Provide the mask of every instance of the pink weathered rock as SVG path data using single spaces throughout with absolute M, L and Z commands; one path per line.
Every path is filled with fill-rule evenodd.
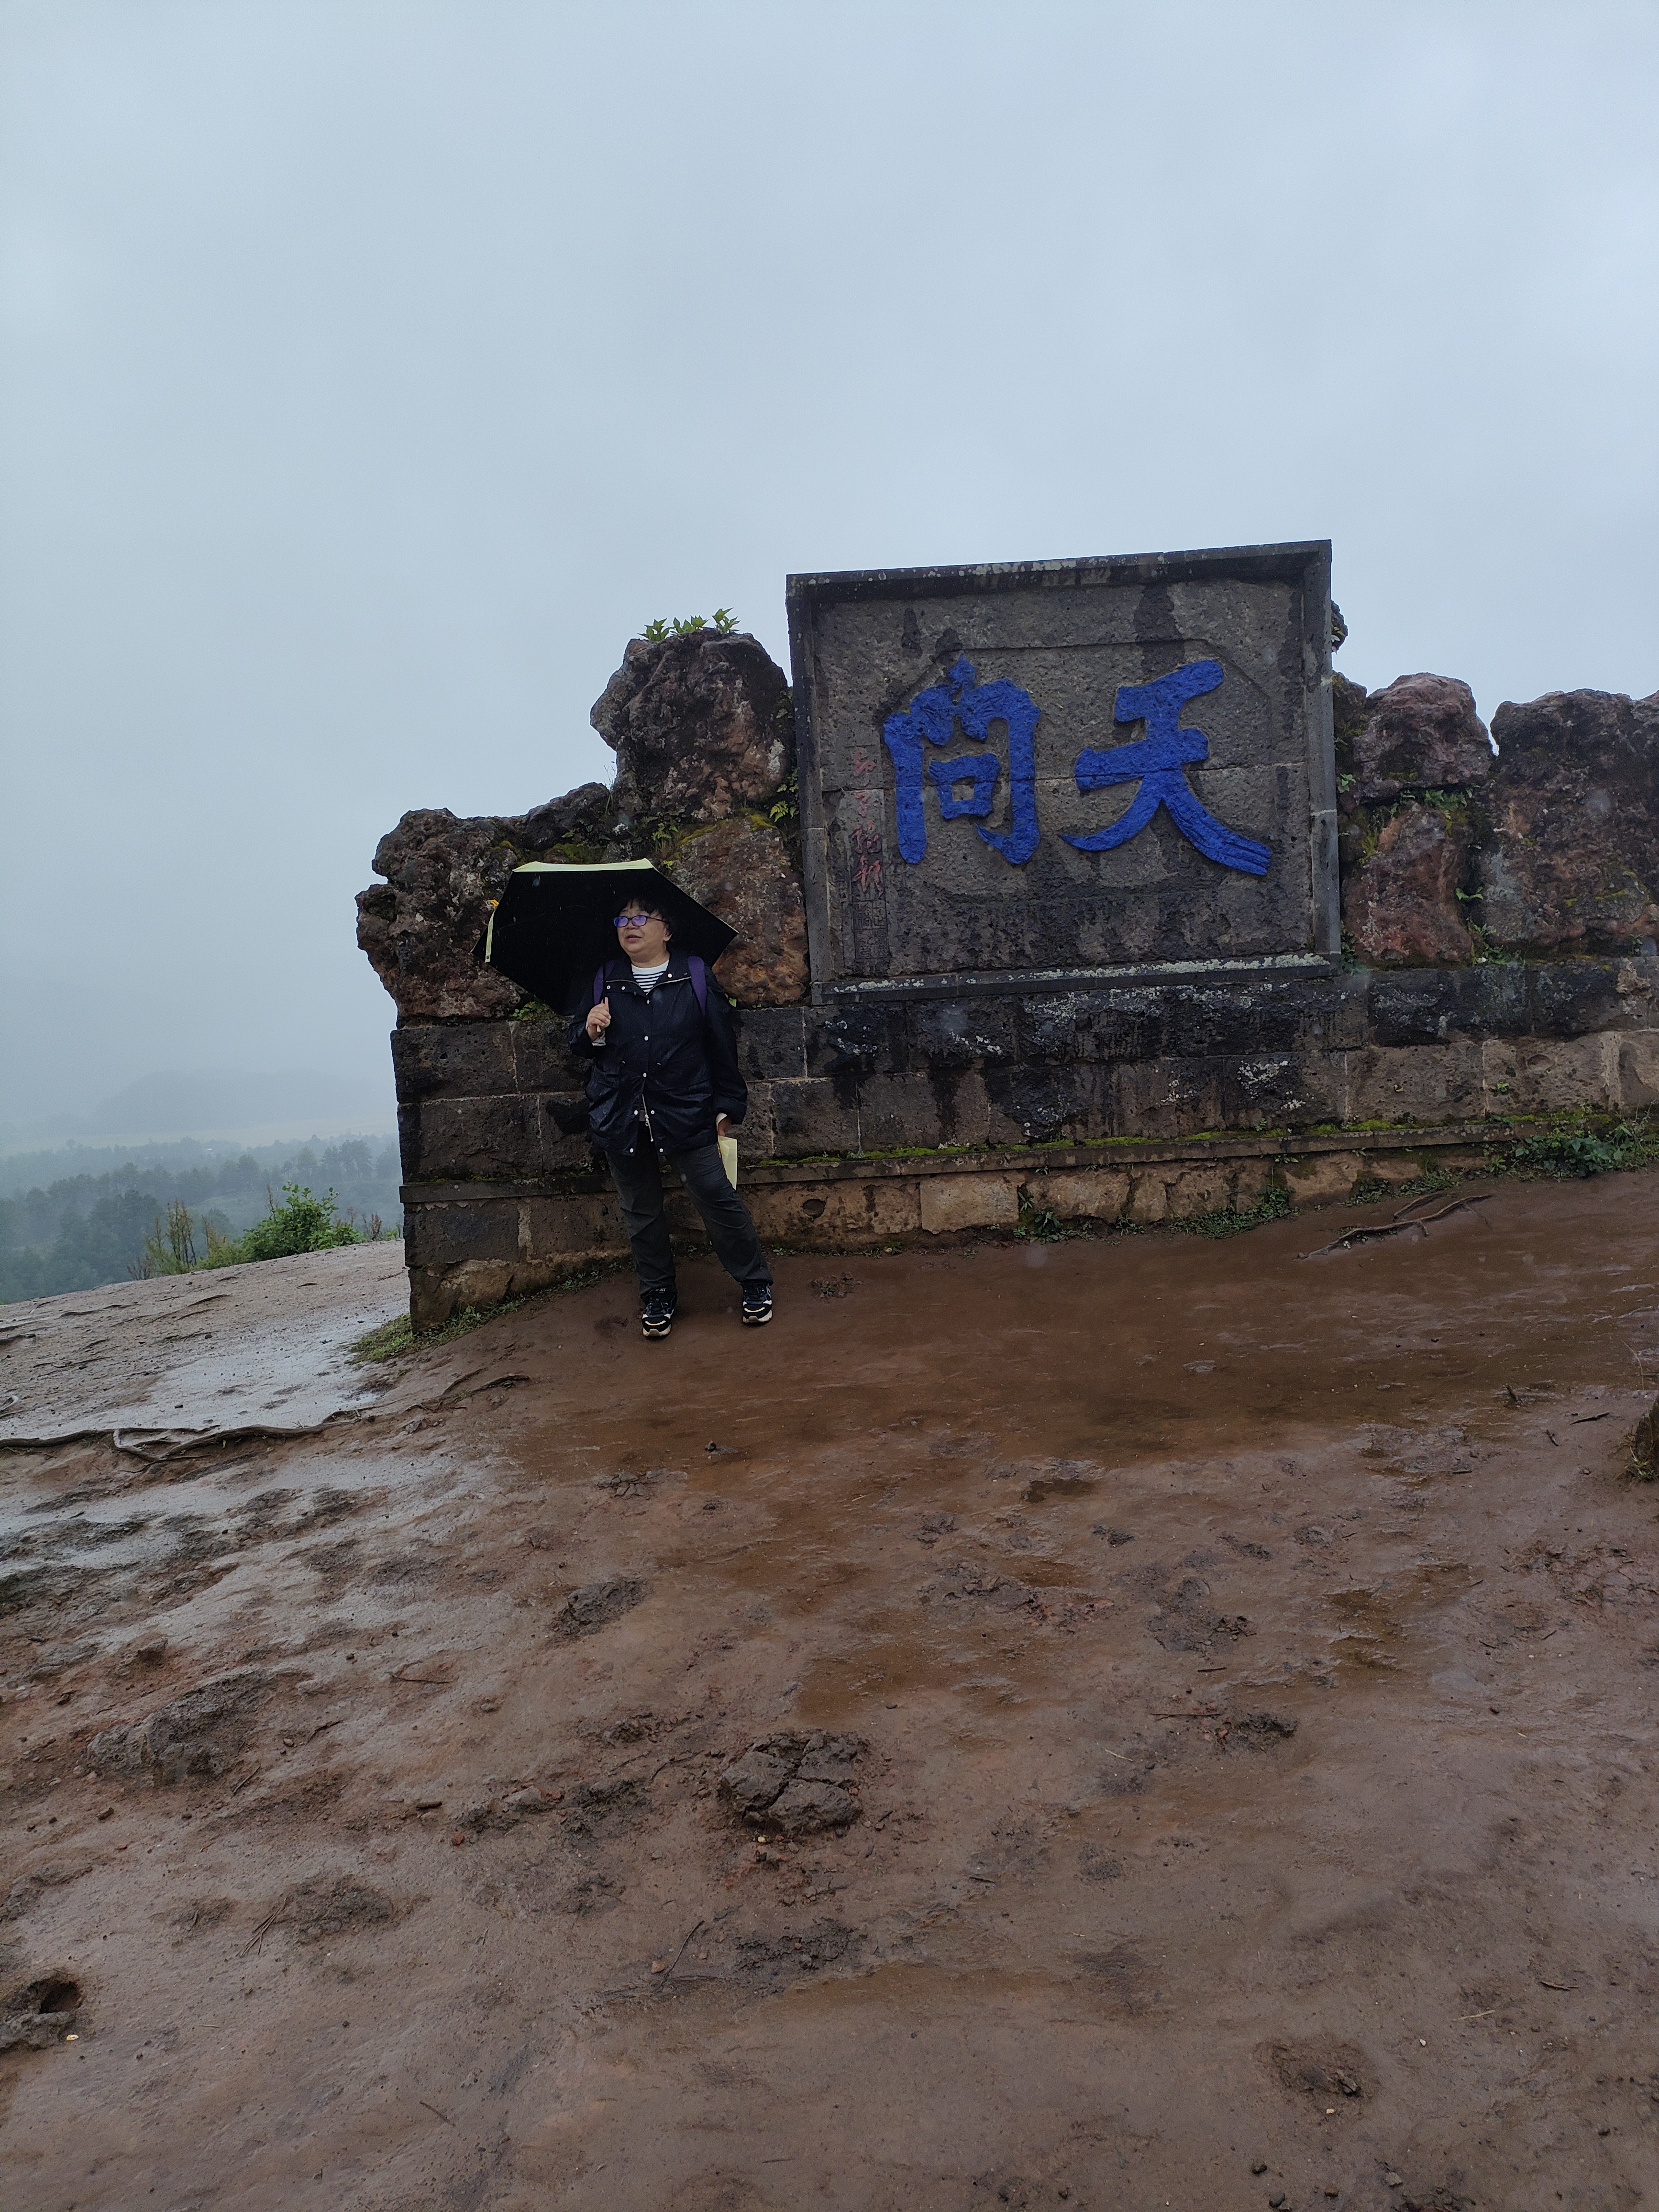
M 1355 796 L 1364 803 L 1393 799 L 1407 788 L 1464 788 L 1486 780 L 1493 762 L 1487 731 L 1477 714 L 1472 690 L 1462 680 L 1420 673 L 1399 677 L 1387 687 L 1364 697 L 1365 720 L 1352 741 L 1358 782 Z
M 1462 878 L 1470 842 L 1468 825 L 1427 805 L 1405 807 L 1383 826 L 1376 848 L 1344 884 L 1343 921 L 1358 957 L 1368 965 L 1465 965 L 1473 959 L 1473 944 L 1456 896 Z
M 806 995 L 808 978 L 807 943 L 801 882 L 784 839 L 775 826 L 740 815 L 695 833 L 679 843 L 668 871 L 677 884 L 738 932 L 737 941 L 714 966 L 715 979 L 740 1006 L 794 1004 Z
M 500 971 L 477 962 L 473 950 L 488 921 L 491 899 L 499 899 L 510 871 L 520 857 L 497 819 L 456 817 L 447 808 L 409 811 L 377 847 L 373 865 L 387 879 L 358 895 L 357 941 L 404 1018 L 486 1019 L 510 1015 L 527 995 Z
M 793 709 L 787 678 L 755 638 L 742 633 L 722 636 L 706 630 L 680 638 L 630 641 L 623 662 L 592 710 L 592 725 L 618 755 L 615 804 L 634 823 L 643 817 L 674 823 L 713 823 L 770 801 L 790 773 L 794 761 Z
M 1482 898 L 1478 916 L 1488 940 L 1503 948 L 1543 953 L 1609 952 L 1636 948 L 1659 931 L 1659 692 L 1643 699 L 1583 690 L 1499 706 L 1492 726 L 1501 750 L 1486 799 L 1490 836 L 1478 862 Z

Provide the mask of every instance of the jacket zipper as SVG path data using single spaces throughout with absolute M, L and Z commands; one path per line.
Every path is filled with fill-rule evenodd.
M 641 1115 L 644 1121 L 650 1141 L 654 1148 L 656 1141 L 645 1094 L 646 1083 L 648 1079 L 648 1065 L 641 1077 Z M 672 978 L 665 975 L 653 988 L 661 987 L 661 983 L 671 980 L 678 981 L 678 977 Z M 651 992 L 644 994 L 648 1014 Z

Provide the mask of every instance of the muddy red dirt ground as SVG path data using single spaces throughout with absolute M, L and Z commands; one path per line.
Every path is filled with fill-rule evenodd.
M 1650 2203 L 1659 2183 L 1659 1890 L 1651 1711 L 1659 1676 L 1659 1495 L 1624 1472 L 1659 1347 L 1659 1176 L 1505 1185 L 1421 1237 L 1299 1258 L 1364 1210 L 1327 1210 L 1219 1244 L 1165 1234 L 781 1264 L 778 1320 L 747 1334 L 715 1269 L 689 1265 L 672 1339 L 641 1343 L 624 1281 L 544 1300 L 411 1359 L 320 1434 L 119 1452 L 95 1439 L 6 1457 L 4 1986 L 22 2038 L 0 2063 L 7 2212 L 161 2208 L 635 2208 L 1347 2207 L 1614 2208 Z

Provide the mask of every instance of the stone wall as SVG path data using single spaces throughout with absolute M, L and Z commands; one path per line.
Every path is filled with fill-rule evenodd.
M 1024 995 L 993 990 L 854 1007 L 811 1004 L 793 797 L 793 726 L 784 677 L 753 639 L 702 635 L 633 645 L 593 716 L 619 757 L 616 786 L 589 785 L 526 816 L 464 821 L 440 810 L 407 814 L 375 854 L 381 882 L 360 898 L 360 940 L 392 995 L 412 1312 L 417 1324 L 559 1279 L 584 1261 L 623 1249 L 613 1199 L 581 1131 L 581 1069 L 564 1050 L 562 1026 L 474 956 L 494 899 L 519 860 L 652 857 L 741 932 L 717 973 L 736 1002 L 751 1111 L 741 1135 L 744 1186 L 765 1237 L 793 1247 L 857 1248 L 1013 1226 L 1024 1203 L 1076 1218 L 1151 1220 L 1252 1205 L 1273 1184 L 1299 1203 L 1418 1174 L 1430 1157 L 1467 1163 L 1523 1133 L 1529 1117 L 1590 1109 L 1619 1113 L 1659 1103 L 1659 964 L 1653 945 L 1659 870 L 1659 699 L 1560 693 L 1494 714 L 1495 757 L 1466 685 L 1422 674 L 1373 694 L 1335 680 L 1346 970 L 1337 974 L 1122 985 Z
M 859 1248 L 1017 1222 L 1022 1199 L 1066 1216 L 1145 1221 L 1252 1204 L 1274 1182 L 1297 1202 L 1419 1172 L 1425 1156 L 1449 1150 L 1460 1164 L 1524 1132 L 1527 1118 L 1583 1107 L 1620 1112 L 1659 1104 L 1659 961 L 1644 957 L 1275 981 L 1208 989 L 1200 984 L 915 1003 L 890 1009 L 754 1008 L 740 1015 L 741 1054 L 752 1103 L 740 1140 L 743 1186 L 765 1237 L 795 1247 Z M 563 1049 L 562 1023 L 404 1024 L 393 1036 L 405 1170 L 405 1232 L 416 1325 L 431 1326 L 454 1310 L 556 1280 L 585 1261 L 623 1249 L 613 1199 L 574 1123 L 581 1072 Z

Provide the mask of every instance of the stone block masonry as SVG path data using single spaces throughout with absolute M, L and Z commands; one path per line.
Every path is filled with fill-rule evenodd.
M 1541 1116 L 1659 1105 L 1659 696 L 1558 693 L 1481 718 L 1466 684 L 1414 673 L 1371 694 L 1330 671 L 1329 547 L 1316 544 L 1115 561 L 792 579 L 794 687 L 753 637 L 703 633 L 634 641 L 592 714 L 618 773 L 519 816 L 461 820 L 441 809 L 407 813 L 374 854 L 379 882 L 360 897 L 359 940 L 392 996 L 412 1318 L 422 1328 L 624 1250 L 615 1199 L 586 1140 L 583 1068 L 565 1049 L 563 1024 L 476 956 L 491 907 L 520 861 L 652 858 L 739 933 L 714 975 L 735 1005 L 751 1108 L 741 1136 L 743 1186 L 764 1238 L 792 1249 L 868 1249 L 920 1240 L 1006 1234 L 1034 1209 L 1063 1221 L 1156 1223 L 1253 1206 L 1274 1190 L 1297 1206 L 1488 1156 Z M 674 1224 L 699 1241 L 683 1198 Z
M 1629 1112 L 1659 1100 L 1659 960 L 1646 957 L 1391 975 L 1364 971 L 1217 986 L 1173 984 L 874 1008 L 756 1007 L 737 1017 L 752 1108 L 740 1138 L 743 1188 L 764 1238 L 793 1249 L 863 1249 L 1013 1228 L 1024 1204 L 1067 1220 L 1151 1224 L 1253 1206 L 1273 1187 L 1299 1206 L 1346 1195 L 1358 1183 L 1407 1181 L 1437 1158 L 1466 1160 L 1526 1133 L 1526 1117 L 1576 1107 Z M 434 1327 L 458 1309 L 525 1292 L 624 1249 L 613 1195 L 583 1136 L 562 1131 L 580 1104 L 560 1023 L 406 1024 L 395 1036 L 404 1158 L 405 1237 L 416 1326 Z M 695 1242 L 696 1216 L 682 1198 L 670 1217 Z

